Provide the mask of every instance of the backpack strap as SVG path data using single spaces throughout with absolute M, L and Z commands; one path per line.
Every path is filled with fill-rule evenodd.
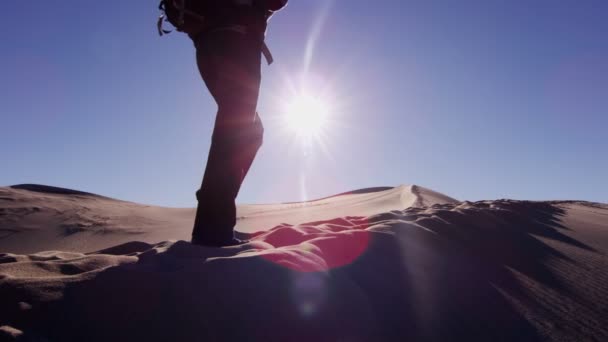
M 167 34 L 173 31 L 169 30 L 164 30 L 163 26 L 164 21 L 166 21 L 165 8 L 164 0 L 160 0 L 158 8 L 161 12 L 161 13 L 158 18 L 157 23 L 157 30 L 159 34 L 159 36 L 163 36 L 163 34 Z
M 163 14 L 161 14 L 158 19 L 157 22 L 157 28 L 159 35 L 159 36 L 163 36 L 164 34 L 168 34 L 172 32 L 171 30 L 167 30 L 163 28 L 163 24 L 166 19 L 165 15 Z
M 274 60 L 270 50 L 267 45 L 265 41 L 264 41 L 262 45 L 262 53 L 268 65 L 270 65 L 272 64 Z

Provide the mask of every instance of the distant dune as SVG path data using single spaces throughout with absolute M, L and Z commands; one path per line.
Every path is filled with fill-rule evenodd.
M 75 190 L 57 187 L 35 184 L 20 184 L 16 185 L 10 186 L 11 189 L 26 190 L 34 192 L 44 193 L 49 194 L 72 195 L 86 196 L 110 199 L 109 198 L 94 194 Z
M 195 212 L 193 208 L 169 208 L 146 205 L 123 201 L 85 192 L 41 185 L 26 184 L 0 188 L 0 252 L 32 253 L 44 250 L 57 250 L 83 252 L 91 252 L 134 240 L 150 243 L 156 243 L 169 240 L 189 240 Z M 404 185 L 396 187 L 383 187 L 363 189 L 307 202 L 239 206 L 237 229 L 244 234 L 267 230 L 282 223 L 297 224 L 308 221 L 328 219 L 345 216 L 367 216 L 388 211 L 437 203 L 456 203 L 456 200 L 421 187 Z
M 578 201 L 556 201 L 540 202 L 507 200 L 461 201 L 416 185 L 362 189 L 308 202 L 239 206 L 238 231 L 252 242 L 237 247 L 213 248 L 194 246 L 187 242 L 195 210 L 147 206 L 78 191 L 37 185 L 0 187 L 0 306 L 0 341 L 407 341 L 608 341 L 608 205 Z

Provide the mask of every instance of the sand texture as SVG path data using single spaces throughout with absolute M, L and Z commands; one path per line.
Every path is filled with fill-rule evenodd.
M 0 300 L 0 341 L 467 341 L 608 341 L 608 205 L 579 201 L 555 201 L 541 202 L 506 200 L 463 202 L 419 186 L 365 189 L 308 202 L 266 205 L 244 205 L 239 208 L 238 233 L 252 241 L 242 246 L 219 248 L 198 247 L 186 242 L 195 210 L 153 207 L 85 193 L 38 186 L 0 187 Z

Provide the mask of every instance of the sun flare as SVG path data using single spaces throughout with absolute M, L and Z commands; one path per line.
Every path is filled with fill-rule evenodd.
M 294 97 L 290 102 L 286 104 L 283 118 L 290 131 L 300 137 L 308 138 L 317 136 L 321 133 L 328 123 L 329 108 L 326 102 L 319 98 L 308 94 L 301 94 Z

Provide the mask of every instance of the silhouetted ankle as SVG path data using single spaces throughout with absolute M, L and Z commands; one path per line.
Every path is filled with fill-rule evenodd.
M 216 239 L 209 239 L 198 237 L 193 236 L 190 243 L 197 245 L 211 247 L 219 247 L 234 246 L 244 244 L 248 242 L 248 240 L 243 240 L 233 237 L 229 239 L 218 240 Z

